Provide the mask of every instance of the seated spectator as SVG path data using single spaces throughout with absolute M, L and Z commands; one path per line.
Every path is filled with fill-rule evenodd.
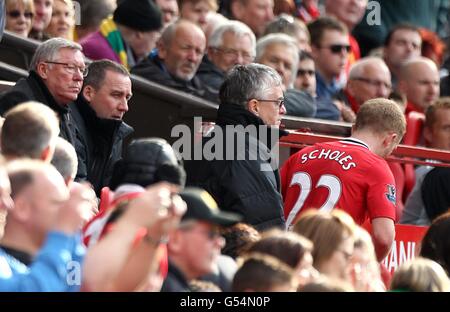
M 163 27 L 165 27 L 170 24 L 170 23 L 175 22 L 179 15 L 179 9 L 177 0 L 155 0 L 155 4 L 160 8 L 162 15 L 162 19 Z
M 28 101 L 36 101 L 45 104 L 56 112 L 60 120 L 60 136 L 74 145 L 75 125 L 71 123 L 69 116 L 70 107 L 69 104 L 76 100 L 81 89 L 84 77 L 87 73 L 81 46 L 66 39 L 60 38 L 52 38 L 41 44 L 37 49 L 31 62 L 29 76 L 18 81 L 13 88 L 6 92 L 0 99 L 0 114 L 3 115 L 10 109 L 20 103 Z
M 72 0 L 54 0 L 53 4 L 52 15 L 50 22 L 45 31 L 50 37 L 59 37 L 64 38 L 69 40 L 73 40 L 73 36 L 75 23 L 75 14 L 74 5 Z
M 306 92 L 310 94 L 314 99 L 316 96 L 316 78 L 315 65 L 314 61 L 310 53 L 304 51 L 300 51 L 299 56 L 299 61 L 296 78 L 294 84 L 295 89 L 301 90 Z
M 443 268 L 448 276 L 450 276 L 450 240 L 444 238 L 450 236 L 450 212 L 446 212 L 434 220 L 433 221 L 422 240 L 420 252 L 420 256 L 426 258 L 433 260 L 440 264 Z
M 355 27 L 363 18 L 368 2 L 367 0 L 358 1 L 338 0 L 326 0 L 324 4 L 324 10 L 326 16 L 331 16 L 335 18 L 347 26 L 349 41 L 351 47 L 345 70 L 340 79 L 346 82 L 350 67 L 361 57 L 360 48 L 357 40 L 352 36 L 352 32 Z
M 63 179 L 53 166 L 39 161 L 21 160 L 9 164 L 8 172 L 11 183 L 11 192 L 14 202 L 14 208 L 8 212 L 4 235 L 0 243 L 0 251 L 2 259 L 2 263 L 6 263 L 9 272 L 2 266 L 1 278 L 6 280 L 9 284 L 2 281 L 0 288 L 9 290 L 58 291 L 77 291 L 79 287 L 79 277 L 72 280 L 68 275 L 68 266 L 71 261 L 75 261 L 81 265 L 84 256 L 84 252 L 78 232 L 82 226 L 83 215 L 89 212 L 90 208 L 88 201 L 89 196 L 86 192 L 86 188 L 80 187 L 69 190 L 65 185 Z M 29 277 L 27 282 L 13 284 L 21 275 Z
M 384 41 L 383 54 L 384 60 L 391 73 L 392 81 L 392 85 L 394 89 L 397 89 L 397 84 L 399 77 L 400 79 L 403 64 L 408 61 L 421 55 L 421 51 L 422 39 L 419 30 L 416 26 L 409 24 L 403 24 L 403 23 L 394 26 L 389 32 Z
M 191 21 L 196 24 L 205 32 L 207 27 L 207 16 L 211 13 L 216 12 L 218 8 L 217 0 L 177 0 L 180 14 L 180 18 Z
M 354 249 L 354 233 L 355 225 L 351 217 L 343 211 L 337 210 L 333 210 L 329 213 L 317 210 L 309 210 L 302 214 L 294 226 L 293 231 L 311 240 L 314 245 L 314 248 L 312 253 L 314 266 L 320 273 L 325 275 L 330 278 L 336 279 L 351 283 L 350 268 L 351 270 L 351 260 Z
M 268 254 L 251 253 L 244 259 L 242 264 L 236 273 L 233 281 L 232 292 L 295 292 L 297 289 L 297 284 L 294 271 L 287 265 L 280 260 Z
M 314 99 L 307 93 L 293 89 L 294 83 L 296 77 L 298 62 L 298 49 L 294 39 L 287 35 L 286 34 L 270 34 L 259 39 L 256 48 L 256 57 L 255 61 L 275 69 L 281 77 L 283 83 L 282 87 L 285 92 L 285 105 L 287 114 L 302 117 L 313 117 L 316 109 Z
M 424 292 L 450 292 L 450 280 L 441 266 L 434 261 L 429 259 L 419 257 L 413 259 L 408 262 L 402 264 L 394 273 L 391 283 L 391 291 L 397 291 Z
M 425 141 L 427 147 L 450 151 L 450 134 L 448 130 L 450 126 L 450 98 L 445 97 L 439 99 L 432 105 L 427 108 L 426 113 L 423 134 Z M 406 201 L 400 223 L 405 224 L 411 224 L 425 226 L 430 225 L 431 221 L 425 209 L 424 198 L 422 191 L 422 186 L 425 176 L 434 168 L 430 166 L 420 166 L 415 169 L 415 185 Z M 436 196 L 431 194 L 426 196 Z M 429 206 L 433 204 L 428 203 Z
M 346 26 L 334 18 L 328 17 L 321 17 L 307 25 L 311 36 L 311 53 L 314 59 L 316 68 L 316 77 L 317 85 L 316 89 L 317 97 L 317 110 L 315 116 L 317 118 L 333 120 L 339 120 L 341 116 L 339 109 L 333 102 L 333 98 L 343 87 L 339 79 L 345 69 L 351 48 L 349 43 L 348 32 Z
M 388 68 L 382 59 L 375 57 L 366 57 L 355 62 L 350 69 L 349 76 L 346 87 L 343 91 L 343 99 L 348 106 L 350 106 L 354 113 L 358 112 L 361 105 L 367 100 L 375 98 L 388 98 L 392 88 L 391 83 L 391 76 Z
M 313 266 L 313 259 L 312 255 L 313 245 L 311 241 L 300 235 L 294 232 L 289 232 L 275 229 L 263 233 L 261 239 L 250 246 L 247 251 L 248 253 L 252 253 L 256 252 L 273 256 L 289 266 L 294 271 L 299 287 L 300 287 L 315 280 L 320 276 Z
M 427 58 L 423 57 L 416 57 L 418 58 L 411 59 L 403 64 L 398 84 L 398 90 L 406 96 L 407 100 L 407 105 L 405 113 L 407 115 L 412 111 L 424 113 L 427 107 L 431 105 L 439 97 L 440 89 L 440 84 L 438 68 L 434 62 Z
M 88 67 L 89 72 L 84 81 L 82 90 L 71 112 L 73 119 L 77 126 L 75 143 L 78 159 L 77 181 L 89 181 L 98 195 L 102 187 L 108 185 L 111 178 L 114 164 L 121 158 L 123 141 L 134 130 L 122 120 L 128 109 L 128 102 L 132 95 L 132 87 L 129 72 L 121 65 L 109 60 L 93 61 Z
M 54 152 L 56 143 L 56 139 L 59 133 L 58 119 L 54 111 L 47 106 L 36 102 L 28 102 L 19 105 L 7 112 L 1 134 L 1 147 L 2 153 L 8 161 L 18 158 L 26 158 L 39 159 L 48 162 L 52 159 Z
M 98 0 L 94 1 L 90 0 L 76 0 L 79 4 L 80 12 L 81 19 L 80 24 L 75 26 L 74 41 L 79 41 L 88 35 L 95 32 L 99 30 L 100 25 L 103 20 L 113 13 L 116 7 L 116 0 Z
M 306 26 L 302 21 L 291 16 L 286 14 L 282 14 L 277 16 L 273 21 L 268 24 L 266 29 L 264 35 L 267 35 L 273 33 L 283 33 L 288 35 L 294 38 L 300 51 L 304 51 L 311 52 L 310 41 L 310 36 L 308 30 Z
M 35 13 L 34 8 L 33 0 L 5 0 L 6 18 L 6 22 L 5 29 L 9 31 L 23 37 L 28 37 L 29 34 L 32 28 L 32 24 Z
M 158 43 L 158 51 L 157 55 L 152 55 L 148 57 L 132 69 L 132 73 L 154 82 L 210 100 L 216 101 L 216 96 L 212 95 L 195 75 L 200 64 L 205 50 L 206 42 L 205 36 L 202 30 L 192 22 L 184 20 L 180 20 L 170 25 L 164 30 Z
M 77 168 L 78 164 L 76 152 L 73 146 L 67 141 L 62 138 L 58 137 L 56 141 L 55 151 L 53 156 L 51 160 L 51 164 L 55 167 L 62 176 L 64 178 L 65 184 L 69 187 L 74 180 L 77 172 Z
M 238 223 L 234 225 L 224 229 L 223 228 L 222 235 L 225 239 L 225 245 L 222 250 L 222 254 L 227 255 L 231 257 L 236 260 L 240 256 L 244 254 L 253 243 L 257 242 L 261 237 L 259 233 L 255 228 L 250 225 L 243 223 Z
M 114 12 L 113 16 L 104 19 L 100 25 L 100 30 L 80 40 L 80 43 L 83 47 L 84 52 L 87 57 L 94 60 L 108 59 L 117 62 L 130 69 L 134 66 L 141 60 L 146 58 L 155 46 L 156 42 L 159 37 L 159 31 L 162 26 L 161 12 L 152 0 L 122 0 L 119 4 Z
M 219 226 L 230 226 L 241 220 L 240 216 L 236 214 L 221 211 L 212 197 L 206 191 L 196 188 L 187 188 L 179 194 L 187 205 L 187 212 L 183 215 L 182 220 L 177 229 L 172 231 L 169 235 L 168 251 L 169 253 L 169 271 L 162 288 L 162 292 L 176 292 L 189 290 L 188 282 L 213 271 L 221 249 L 224 245 L 224 240 L 220 233 Z
M 40 41 L 44 41 L 50 38 L 49 36 L 44 33 L 45 28 L 46 29 L 50 22 L 52 15 L 53 0 L 34 0 L 35 16 L 34 16 L 32 29 L 28 36 L 31 38 Z
M 252 30 L 257 38 L 263 36 L 265 30 L 269 22 L 273 20 L 274 16 L 273 11 L 273 0 L 231 0 L 230 11 L 233 18 L 242 22 L 249 26 Z
M 197 75 L 201 80 L 218 94 L 225 75 L 234 65 L 246 65 L 252 62 L 255 56 L 255 50 L 256 40 L 252 31 L 243 23 L 236 21 L 231 21 L 219 27 L 213 32 L 208 41 L 208 47 L 207 54 L 198 68 Z

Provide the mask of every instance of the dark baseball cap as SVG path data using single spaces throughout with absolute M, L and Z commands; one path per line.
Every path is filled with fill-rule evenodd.
M 238 214 L 221 211 L 212 196 L 206 191 L 200 188 L 192 187 L 187 187 L 179 194 L 186 203 L 187 205 L 187 212 L 182 216 L 182 221 L 193 220 L 205 221 L 214 224 L 222 226 L 230 226 L 235 224 L 242 220 L 242 216 Z

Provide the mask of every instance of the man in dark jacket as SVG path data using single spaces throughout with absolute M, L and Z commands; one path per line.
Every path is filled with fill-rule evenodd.
M 4 94 L 0 99 L 0 113 L 2 116 L 5 112 L 18 104 L 29 101 L 35 101 L 40 102 L 48 106 L 55 111 L 60 119 L 60 136 L 73 144 L 74 142 L 75 124 L 72 123 L 69 117 L 70 105 L 77 97 L 81 89 L 84 77 L 87 72 L 85 65 L 81 46 L 71 41 L 61 38 L 53 38 L 41 44 L 36 51 L 31 62 L 29 77 L 20 79 L 12 89 Z
M 199 161 L 197 156 L 185 161 L 185 168 L 187 172 L 187 185 L 194 185 L 204 188 L 215 198 L 221 209 L 239 213 L 244 216 L 244 222 L 252 225 L 261 230 L 276 226 L 284 226 L 283 205 L 280 189 L 280 182 L 274 147 L 283 131 L 279 129 L 282 116 L 285 112 L 281 78 L 276 71 L 267 66 L 259 64 L 236 65 L 230 72 L 223 83 L 220 92 L 220 104 L 215 127 L 210 138 L 205 138 L 204 145 L 200 147 L 204 154 Z M 194 154 L 198 148 L 194 145 Z
M 108 60 L 94 61 L 89 67 L 89 73 L 85 80 L 82 91 L 76 102 L 76 105 L 72 111 L 72 115 L 77 124 L 76 141 L 75 146 L 78 158 L 78 170 L 76 180 L 87 180 L 91 183 L 98 195 L 103 186 L 108 186 L 115 162 L 121 159 L 123 139 L 132 133 L 133 129 L 121 120 L 128 109 L 128 101 L 132 95 L 131 82 L 128 72 L 123 66 Z
M 132 73 L 149 80 L 174 89 L 198 96 L 211 101 L 216 101 L 216 97 L 211 93 L 195 75 L 200 64 L 205 50 L 206 40 L 204 34 L 200 27 L 189 21 L 181 20 L 168 26 L 162 34 L 159 42 L 157 54 L 153 53 L 147 58 L 132 69 Z

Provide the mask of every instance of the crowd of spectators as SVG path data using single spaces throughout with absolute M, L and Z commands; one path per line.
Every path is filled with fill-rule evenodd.
M 395 291 L 449 291 L 450 170 L 437 163 L 419 166 L 385 161 L 400 143 L 450 151 L 450 59 L 447 52 L 450 9 L 449 0 L 401 1 L 378 0 L 375 7 L 366 0 L 116 0 L 83 1 L 61 0 L 0 0 L 0 41 L 3 30 L 41 42 L 32 58 L 28 76 L 0 95 L 1 134 L 0 143 L 0 291 L 349 291 L 372 292 Z M 182 155 L 163 138 L 141 138 L 130 141 L 134 128 L 123 121 L 133 94 L 132 75 L 219 105 L 216 120 L 206 136 L 192 140 L 192 150 Z M 324 142 L 299 150 L 282 164 L 274 153 L 280 138 L 288 134 L 281 121 L 285 115 L 353 124 L 352 136 L 337 142 Z M 428 227 L 418 256 L 402 264 L 390 279 L 381 261 L 390 253 L 398 223 Z M 216 157 L 196 158 L 196 150 L 209 151 Z M 407 131 L 416 120 L 421 125 L 416 134 Z

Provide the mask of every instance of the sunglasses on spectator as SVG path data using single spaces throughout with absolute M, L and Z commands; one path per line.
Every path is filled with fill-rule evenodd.
M 327 47 L 322 47 L 320 48 L 325 48 L 330 50 L 333 54 L 337 54 L 344 50 L 347 53 L 351 51 L 351 46 L 349 45 L 344 45 L 334 44 L 336 45 L 331 45 Z
M 297 72 L 297 76 L 303 76 L 307 75 L 311 76 L 315 75 L 315 71 L 313 70 L 305 70 L 299 69 Z
M 18 10 L 12 10 L 14 11 L 10 11 L 7 13 L 9 17 L 13 18 L 17 18 L 21 16 L 22 15 L 26 18 L 28 19 L 32 19 L 34 15 L 34 13 L 30 12 L 23 12 L 23 13 Z

